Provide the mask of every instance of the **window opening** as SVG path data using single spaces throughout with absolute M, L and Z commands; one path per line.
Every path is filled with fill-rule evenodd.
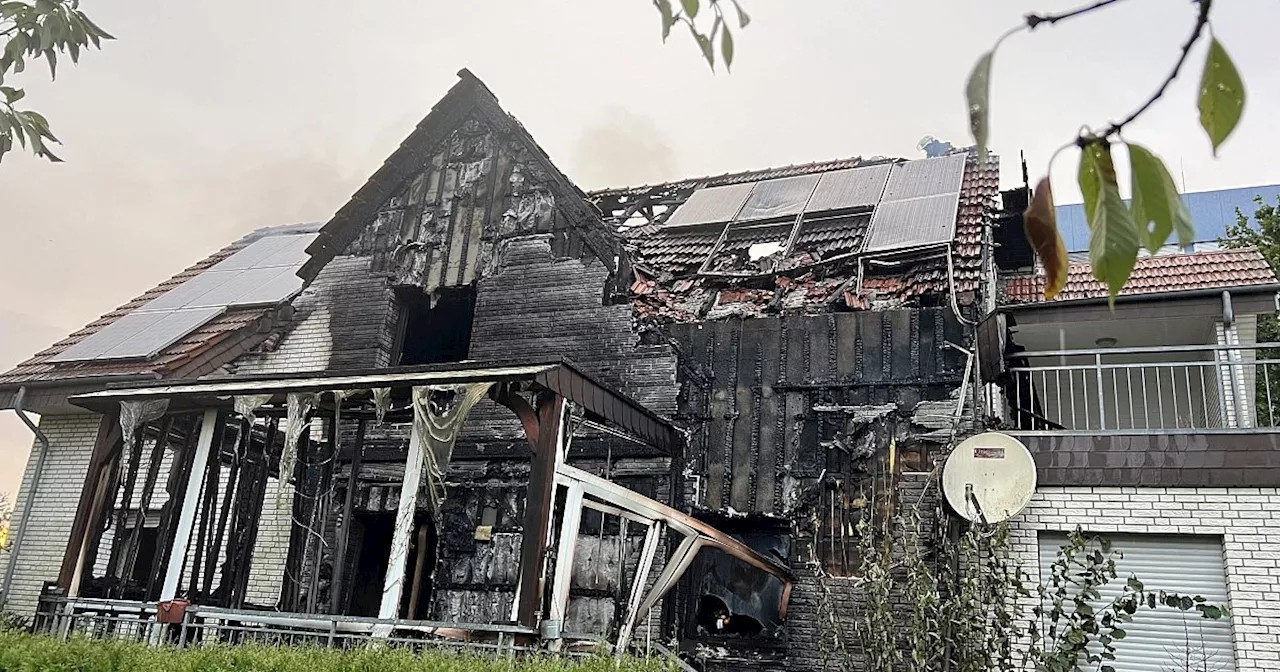
M 474 314 L 476 294 L 474 286 L 440 288 L 436 290 L 434 304 L 431 295 L 415 288 L 402 288 L 398 293 L 400 308 L 400 333 L 397 365 L 409 366 L 464 361 L 468 356 Z

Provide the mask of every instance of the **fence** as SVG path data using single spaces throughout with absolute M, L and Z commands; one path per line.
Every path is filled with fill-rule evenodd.
M 1166 432 L 1191 432 L 1207 430 L 1251 430 L 1280 427 L 1280 344 L 1218 345 L 1021 352 L 1009 358 L 1005 423 L 1010 427 L 1026 430 L 1105 432 L 1159 430 Z
M 350 648 L 375 640 L 381 643 L 416 648 L 440 648 L 496 657 L 540 650 L 537 630 L 512 624 L 479 624 L 410 620 L 391 620 L 351 616 L 226 609 L 195 606 L 188 607 L 180 623 L 158 623 L 156 602 L 46 596 L 41 599 L 35 621 L 36 632 L 66 638 L 73 636 L 175 645 L 181 647 L 246 644 Z M 600 636 L 564 634 L 568 653 L 598 651 L 607 645 Z

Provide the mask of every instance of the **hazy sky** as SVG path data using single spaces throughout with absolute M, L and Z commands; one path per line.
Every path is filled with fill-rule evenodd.
M 857 155 L 920 156 L 915 145 L 926 133 L 962 145 L 968 140 L 962 90 L 973 60 L 1026 11 L 1062 9 L 1074 3 L 999 0 L 865 1 L 839 0 L 741 0 L 754 22 L 738 33 L 734 73 L 711 75 L 688 35 L 677 30 L 665 47 L 659 39 L 659 18 L 649 0 L 389 0 L 359 3 L 322 0 L 84 0 L 82 8 L 119 39 L 83 56 L 78 68 L 64 62 L 53 85 L 43 68 L 29 68 L 27 104 L 45 113 L 63 144 L 59 166 L 11 154 L 0 167 L 0 364 L 5 369 L 255 227 L 329 218 L 451 86 L 463 66 L 481 77 L 567 174 L 585 189 Z M 1002 155 L 1005 186 L 1020 182 L 1017 154 L 1024 149 L 1034 176 L 1083 123 L 1098 126 L 1125 114 L 1151 92 L 1172 63 L 1195 15 L 1191 2 L 1128 0 L 1097 14 L 1009 39 L 994 61 L 992 147 Z M 1127 137 L 1153 147 L 1190 191 L 1280 182 L 1279 74 L 1274 36 L 1280 5 L 1273 0 L 1216 2 L 1213 27 L 1245 76 L 1250 102 L 1243 121 L 1216 161 L 1198 124 L 1194 96 L 1204 44 L 1192 55 L 1186 75 Z M 15 492 L 30 444 L 30 434 L 8 411 L 0 414 L 0 491 Z M 1074 153 L 1064 153 L 1053 173 L 1060 203 L 1076 200 Z

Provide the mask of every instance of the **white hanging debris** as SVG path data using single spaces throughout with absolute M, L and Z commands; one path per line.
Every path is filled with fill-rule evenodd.
M 454 442 L 473 406 L 487 394 L 492 382 L 463 385 L 413 387 L 414 431 L 425 444 L 424 458 L 428 492 L 433 513 L 439 515 L 441 503 L 446 495 L 445 478 L 450 461 Z
M 234 397 L 233 404 L 233 409 L 235 413 L 247 419 L 251 425 L 255 418 L 254 414 L 257 409 L 269 402 L 272 396 L 271 394 L 262 394 L 258 395 L 239 395 Z
M 164 416 L 169 404 L 168 398 L 148 401 L 121 401 L 119 420 L 122 432 L 123 444 L 126 451 L 130 450 L 136 438 L 136 430 L 143 425 Z
M 319 393 L 287 393 L 286 440 L 281 453 L 279 468 L 279 482 L 281 486 L 278 490 L 278 499 L 284 491 L 284 484 L 288 482 L 291 477 L 295 465 L 297 444 L 307 424 L 307 418 L 310 412 L 315 406 L 319 399 Z
M 387 387 L 381 388 L 373 388 L 371 392 L 375 405 L 376 423 L 379 427 L 383 423 L 386 413 L 390 405 L 390 398 L 391 388 Z

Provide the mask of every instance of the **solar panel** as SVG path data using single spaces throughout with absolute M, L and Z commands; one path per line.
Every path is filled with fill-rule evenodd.
M 735 222 L 797 215 L 803 210 L 819 181 L 819 175 L 805 175 L 758 182 L 735 218 Z
M 890 172 L 891 164 L 886 163 L 878 165 L 830 172 L 823 174 L 804 211 L 811 212 L 874 206 L 879 202 Z
M 892 201 L 960 192 L 966 158 L 966 154 L 953 154 L 948 156 L 916 160 L 894 164 L 884 191 L 882 201 Z
M 868 252 L 926 245 L 953 240 L 959 197 L 958 193 L 881 203 L 874 211 L 866 247 Z
M 135 358 L 150 358 L 192 331 L 225 311 L 226 307 L 217 307 L 158 312 L 134 312 L 124 316 L 51 358 L 52 362 L 64 362 Z
M 667 225 L 703 224 L 730 221 L 736 216 L 754 187 L 754 183 L 739 184 L 705 188 L 694 191 L 690 196 L 672 215 L 667 221 Z
M 209 320 L 234 306 L 271 305 L 288 299 L 302 287 L 302 281 L 295 273 L 307 259 L 306 248 L 315 238 L 315 234 L 266 236 L 257 240 L 207 270 L 159 296 L 50 359 L 55 362 L 145 358 L 154 356 Z
M 873 212 L 864 251 L 873 252 L 937 244 L 951 241 L 954 236 L 955 223 L 966 160 L 966 154 L 955 154 L 894 164 L 889 174 L 882 199 Z

